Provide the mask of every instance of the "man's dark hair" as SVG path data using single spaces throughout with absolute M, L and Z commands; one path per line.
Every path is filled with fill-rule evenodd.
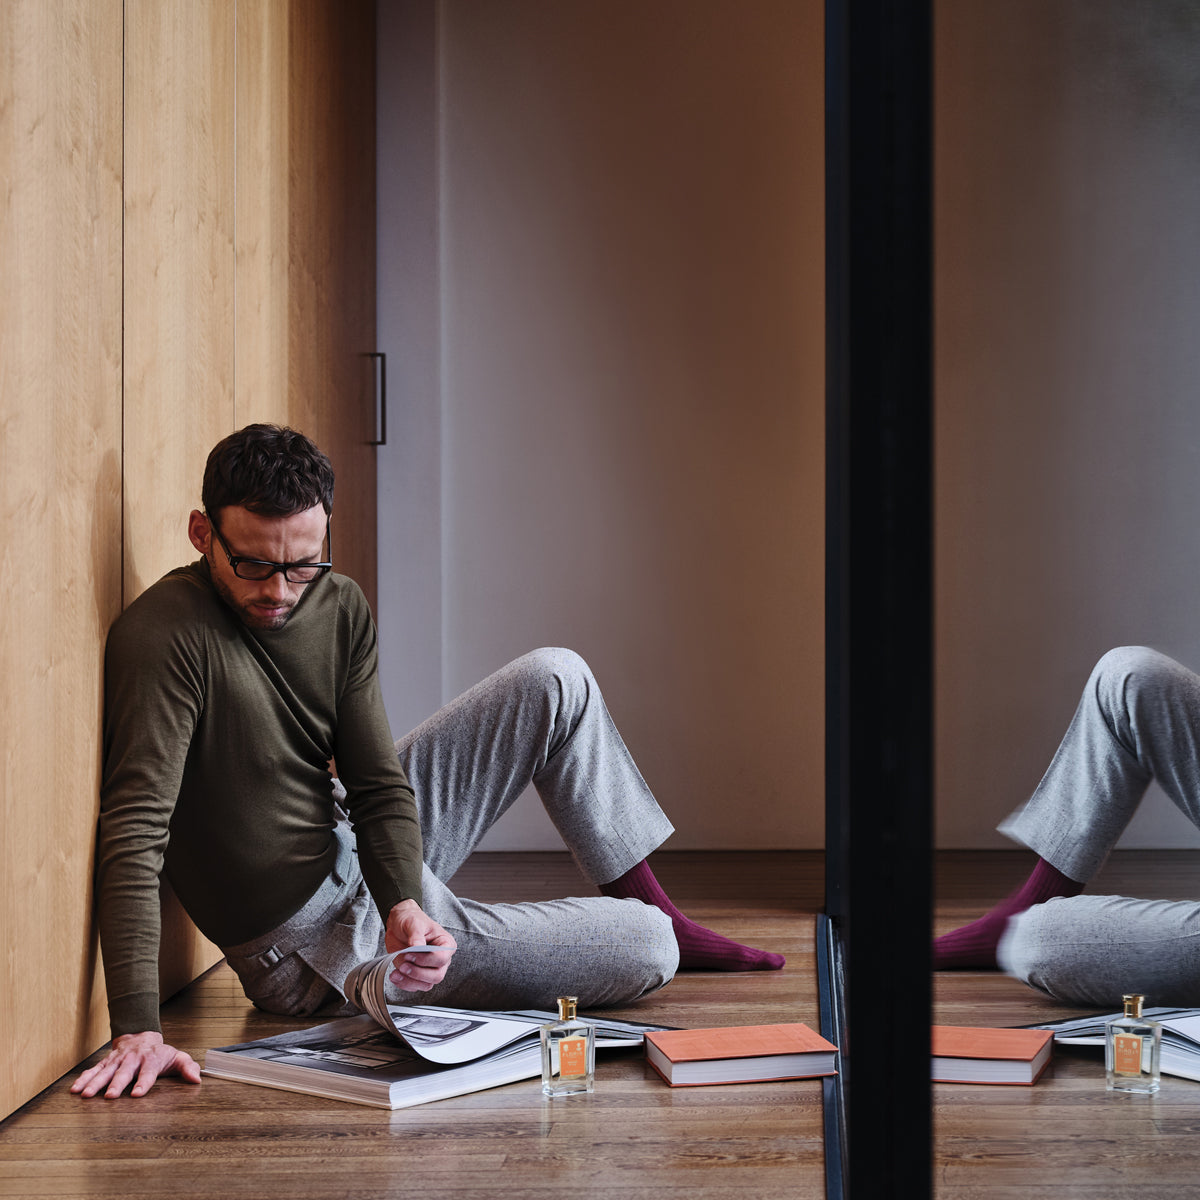
M 251 424 L 224 438 L 210 451 L 203 479 L 202 500 L 205 511 L 214 517 L 225 506 L 240 506 L 267 517 L 291 516 L 321 504 L 328 515 L 332 511 L 334 472 L 328 457 L 306 436 L 290 428 L 266 424 Z

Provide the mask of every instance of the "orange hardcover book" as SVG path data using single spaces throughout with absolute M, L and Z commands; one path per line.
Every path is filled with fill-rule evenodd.
M 744 1082 L 760 1082 L 837 1074 L 834 1061 L 838 1048 L 803 1023 L 758 1026 L 652 1031 L 645 1033 L 645 1050 L 649 1063 L 671 1087 Z
M 1053 1030 L 941 1026 L 933 1026 L 932 1031 L 932 1080 L 943 1082 L 1033 1085 L 1050 1061 L 1053 1044 Z

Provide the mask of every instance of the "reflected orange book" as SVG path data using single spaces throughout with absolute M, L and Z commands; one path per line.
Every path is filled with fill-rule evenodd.
M 650 1064 L 671 1087 L 744 1082 L 757 1082 L 834 1075 L 837 1047 L 803 1023 L 773 1025 L 654 1031 L 645 1033 L 645 1051 Z
M 944 1026 L 932 1026 L 932 1080 L 942 1082 L 1030 1085 L 1036 1082 L 1050 1060 L 1053 1044 L 1053 1032 L 1048 1030 Z

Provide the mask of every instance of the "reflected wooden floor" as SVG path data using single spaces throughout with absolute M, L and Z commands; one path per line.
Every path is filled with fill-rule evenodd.
M 1106 1092 L 1101 1050 L 1059 1047 L 1045 1075 L 1034 1088 L 934 1084 L 935 1194 L 938 1200 L 1020 1200 L 1044 1194 L 1083 1200 L 1180 1200 L 1197 1195 L 1195 1138 L 1200 1128 L 1200 1083 L 1164 1076 L 1162 1090 L 1151 1098 Z M 954 972 L 935 975 L 935 1019 L 943 1024 L 1018 1025 L 1059 1019 L 1089 1011 L 1057 1005 L 1014 980 L 994 972 Z M 939 934 L 976 917 L 1011 891 L 1028 872 L 1034 857 L 1022 852 L 943 852 L 938 859 L 936 930 Z M 1193 899 L 1200 895 L 1200 852 L 1127 851 L 1116 854 L 1088 891 L 1170 899 Z
M 83 1101 L 68 1094 L 69 1077 L 55 1084 L 0 1125 L 0 1195 L 30 1197 L 314 1198 L 446 1197 L 455 1200 L 515 1200 L 579 1194 L 600 1200 L 800 1199 L 824 1195 L 821 1090 L 817 1080 L 673 1090 L 662 1084 L 636 1051 L 599 1054 L 595 1095 L 545 1102 L 535 1080 L 393 1113 L 211 1078 L 194 1087 L 167 1080 L 141 1101 Z M 814 915 L 821 903 L 821 856 L 816 853 L 675 853 L 654 856 L 657 875 L 686 912 L 732 937 L 786 954 L 785 970 L 744 975 L 684 974 L 657 994 L 613 1014 L 681 1027 L 818 1020 L 813 950 Z M 295 1024 L 254 1011 L 245 999 L 223 963 L 164 1007 L 166 1038 L 201 1059 L 204 1048 L 273 1034 Z M 565 854 L 476 854 L 455 880 L 456 891 L 487 901 L 534 899 L 590 892 Z

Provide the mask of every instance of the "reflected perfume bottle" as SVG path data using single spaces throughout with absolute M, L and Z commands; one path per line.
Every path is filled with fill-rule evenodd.
M 594 1092 L 595 1027 L 576 1017 L 577 997 L 560 997 L 558 1001 L 559 1019 L 541 1027 L 542 1090 L 544 1094 L 552 1097 Z
M 1143 1016 L 1143 995 L 1126 993 L 1123 997 L 1124 1015 L 1106 1023 L 1106 1069 L 1108 1089 L 1147 1094 L 1156 1092 L 1160 1086 L 1160 1054 L 1162 1029 L 1159 1023 Z

